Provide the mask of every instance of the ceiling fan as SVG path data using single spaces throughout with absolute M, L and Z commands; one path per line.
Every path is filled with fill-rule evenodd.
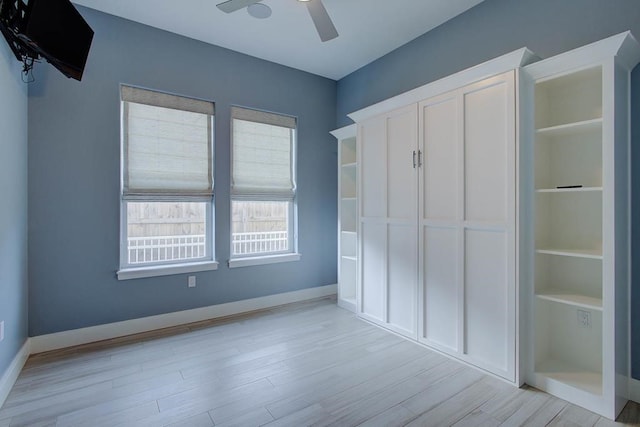
M 328 41 L 338 37 L 338 33 L 321 0 L 297 0 L 306 3 L 306 5 L 322 42 Z M 231 13 L 258 3 L 263 0 L 228 0 L 218 4 L 217 7 L 224 12 Z

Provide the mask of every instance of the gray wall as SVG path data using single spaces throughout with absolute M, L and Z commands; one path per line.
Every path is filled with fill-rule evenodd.
M 0 321 L 5 320 L 5 339 L 0 344 L 0 378 L 4 374 L 9 365 L 27 339 L 27 149 L 27 86 L 21 81 L 21 65 L 15 58 L 3 38 L 0 42 L 0 199 L 3 205 L 0 209 Z
M 29 268 L 30 291 L 29 331 L 32 336 L 325 285 L 336 283 L 336 143 L 328 132 L 335 128 L 336 82 L 84 8 L 79 9 L 96 33 L 82 83 L 67 79 L 48 64 L 37 64 L 36 82 L 29 87 Z M 120 281 L 114 276 L 119 264 L 119 152 L 120 148 L 119 91 L 120 82 L 214 101 L 216 106 L 215 152 L 216 230 L 215 246 L 220 268 L 215 272 L 197 273 L 198 287 L 187 289 L 187 275 Z M 226 266 L 230 243 L 229 160 L 230 106 L 234 104 L 298 116 L 298 180 L 299 244 L 302 260 L 298 262 L 230 269 Z
M 445 76 L 525 46 L 544 58 L 581 46 L 630 29 L 640 40 L 640 2 L 635 0 L 487 0 L 476 7 L 342 79 L 338 83 L 337 119 L 339 127 L 351 123 L 346 114 Z M 632 227 L 632 260 L 633 268 L 632 303 L 632 375 L 640 380 L 640 273 L 636 266 L 640 266 L 640 222 L 636 221 Z M 632 76 L 632 145 L 633 219 L 640 218 L 640 167 L 635 167 L 640 161 L 640 67 L 636 67 Z

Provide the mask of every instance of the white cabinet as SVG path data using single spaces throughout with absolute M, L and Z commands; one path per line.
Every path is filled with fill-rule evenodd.
M 358 124 L 359 218 L 357 313 L 362 317 L 519 385 L 529 384 L 613 419 L 627 402 L 629 370 L 630 156 L 630 72 L 640 60 L 640 47 L 630 33 L 624 33 L 528 66 L 535 57 L 524 48 L 348 115 Z
M 341 307 L 356 312 L 357 277 L 357 217 L 357 160 L 356 125 L 351 125 L 331 132 L 338 141 L 338 260 L 338 303 Z
M 515 70 L 505 73 L 419 103 L 421 144 L 425 165 L 420 170 L 419 230 L 422 265 L 420 269 L 421 283 L 419 340 L 427 344 L 512 381 L 515 377 L 516 283 L 515 271 L 516 223 L 516 191 Z
M 358 135 L 360 178 L 360 294 L 358 312 L 364 318 L 498 375 L 512 382 L 516 382 L 516 202 L 516 118 L 515 71 L 512 70 L 358 122 Z
M 528 237 L 528 256 L 524 258 L 523 270 L 530 272 L 524 296 L 528 314 L 523 320 L 528 355 L 523 364 L 527 383 L 610 418 L 615 418 L 622 409 L 627 399 L 629 315 L 629 135 L 629 72 L 640 61 L 640 46 L 628 32 L 525 67 L 525 92 L 534 106 L 525 120 L 527 149 L 534 164 L 529 169 L 533 176 L 526 177 L 532 215 Z
M 417 164 L 418 158 L 417 135 L 417 108 L 415 104 L 366 120 L 358 125 L 360 154 L 361 202 L 360 228 L 361 234 L 360 244 L 361 270 L 359 312 L 363 317 L 408 337 L 416 338 L 418 245 L 416 229 L 417 213 Z

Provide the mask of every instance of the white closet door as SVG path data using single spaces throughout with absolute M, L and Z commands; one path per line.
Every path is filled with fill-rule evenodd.
M 361 210 L 360 225 L 361 235 L 360 246 L 361 264 L 359 313 L 362 317 L 380 324 L 406 336 L 416 338 L 418 248 L 416 226 L 417 204 L 417 122 L 416 105 L 412 105 L 364 122 L 359 127 L 361 162 Z M 414 151 L 416 164 L 414 168 Z
M 387 124 L 386 117 L 376 117 L 358 125 L 360 178 L 360 239 L 360 252 L 359 256 L 361 269 L 360 280 L 360 291 L 357 306 L 358 313 L 369 320 L 383 324 L 386 320 L 386 259 L 387 255 L 386 210 L 387 184 L 386 161 L 387 144 L 386 133 Z
M 418 158 L 417 135 L 418 129 L 416 104 L 409 107 L 397 110 L 387 118 L 387 171 L 387 222 L 388 226 L 387 285 L 387 325 L 393 330 L 404 335 L 416 338 L 417 316 L 417 284 L 418 262 L 418 245 L 416 228 L 417 212 L 417 178 Z
M 424 161 L 420 174 L 422 189 L 420 196 L 420 246 L 422 250 L 423 266 L 421 270 L 420 321 L 419 340 L 444 351 L 457 353 L 460 346 L 461 332 L 460 312 L 460 299 L 462 295 L 461 268 L 459 260 L 461 247 L 460 214 L 462 169 L 460 120 L 460 102 L 457 90 L 421 103 L 419 109 L 421 117 L 420 128 Z
M 464 271 L 464 353 L 475 364 L 510 380 L 515 380 L 515 316 L 516 312 L 515 271 L 516 244 L 515 223 L 516 214 L 515 131 L 515 83 L 514 72 L 509 72 L 463 88 L 464 121 Z
M 516 212 L 515 185 L 515 72 L 509 72 L 422 102 L 419 106 L 421 143 L 424 154 L 424 166 L 420 172 L 420 188 L 419 217 L 421 258 L 420 277 L 420 324 L 419 339 L 425 343 L 513 381 L 515 377 L 515 306 L 515 216 Z

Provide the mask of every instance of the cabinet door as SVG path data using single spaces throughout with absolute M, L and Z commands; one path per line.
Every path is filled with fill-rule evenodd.
M 420 130 L 424 162 L 420 172 L 420 244 L 423 262 L 421 272 L 420 319 L 421 317 L 419 337 L 420 341 L 442 350 L 457 353 L 460 346 L 461 332 L 461 305 L 462 291 L 460 223 L 462 218 L 461 205 L 462 158 L 461 153 L 461 101 L 457 90 L 420 103 Z
M 361 269 L 359 312 L 362 316 L 397 332 L 415 338 L 417 313 L 417 267 L 418 263 L 416 230 L 417 198 L 417 118 L 416 104 L 363 122 L 359 127 L 361 154 L 361 205 L 360 228 L 362 237 L 360 241 Z
M 386 205 L 387 191 L 386 179 L 387 127 L 386 116 L 373 118 L 358 125 L 358 136 L 360 176 L 359 185 L 360 193 L 360 239 L 359 243 L 360 251 L 358 258 L 360 262 L 360 290 L 357 305 L 357 310 L 360 315 L 368 320 L 382 324 L 386 322 L 386 269 L 387 248 L 386 217 L 387 209 Z
M 420 322 L 419 339 L 425 343 L 513 381 L 515 377 L 515 307 L 515 218 L 516 210 L 515 187 L 515 72 L 509 72 L 425 101 L 419 104 L 421 149 L 424 153 L 424 166 L 420 172 L 420 191 L 419 216 L 421 261 L 420 274 Z
M 388 237 L 387 272 L 387 325 L 398 333 L 415 338 L 417 326 L 417 294 L 418 246 L 416 229 L 417 215 L 417 172 L 418 168 L 417 131 L 417 106 L 413 105 L 390 114 L 387 120 L 387 233 Z
M 464 120 L 464 219 L 463 223 L 464 233 L 464 354 L 477 365 L 513 381 L 515 377 L 515 333 L 516 319 L 515 264 L 516 240 L 515 229 L 516 207 L 515 81 L 514 72 L 509 72 L 466 87 L 462 91 Z

